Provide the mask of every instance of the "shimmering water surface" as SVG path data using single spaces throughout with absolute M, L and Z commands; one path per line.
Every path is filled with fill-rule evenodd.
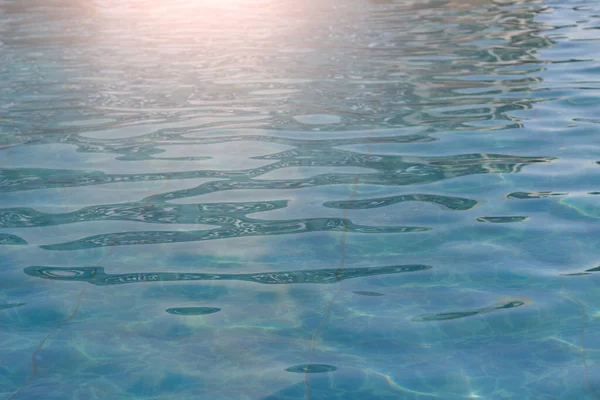
M 600 2 L 577 0 L 129 0 L 0 0 L 0 399 L 178 399 L 323 399 L 358 400 L 383 399 L 600 399 L 600 223 Z

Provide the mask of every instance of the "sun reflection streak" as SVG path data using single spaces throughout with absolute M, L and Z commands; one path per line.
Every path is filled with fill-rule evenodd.
M 371 372 L 385 379 L 390 386 L 400 391 L 412 394 L 421 396 L 434 397 L 440 397 L 438 394 L 421 392 L 414 390 L 408 388 L 401 385 L 394 380 L 391 376 L 372 370 L 368 370 L 368 372 Z
M 388 384 L 393 388 L 400 391 L 414 395 L 426 397 L 433 397 L 437 398 L 441 397 L 439 394 L 422 392 L 415 390 L 411 389 L 401 385 L 397 382 L 389 375 L 384 374 L 368 368 L 367 372 L 372 373 L 381 377 L 385 379 Z M 484 398 L 472 391 L 467 395 L 453 395 L 453 398 L 469 399 Z

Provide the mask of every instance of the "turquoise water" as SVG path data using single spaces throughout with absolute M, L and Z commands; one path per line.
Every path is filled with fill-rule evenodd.
M 290 0 L 92 0 L 3 0 L 0 9 L 0 399 L 206 399 L 210 400 L 531 399 L 591 400 L 600 398 L 600 257 L 597 246 L 600 241 L 600 3 L 575 0 L 369 0 L 294 1 Z

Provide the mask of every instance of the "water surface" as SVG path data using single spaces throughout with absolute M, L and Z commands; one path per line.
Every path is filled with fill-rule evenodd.
M 2 0 L 0 10 L 0 399 L 257 399 L 566 399 L 591 400 L 600 398 L 599 205 L 600 5 L 582 0 L 349 0 L 313 1 L 236 0 L 32 1 Z

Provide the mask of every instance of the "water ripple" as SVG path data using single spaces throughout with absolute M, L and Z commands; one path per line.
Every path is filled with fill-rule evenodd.
M 381 275 L 423 271 L 431 269 L 431 266 L 423 265 L 399 265 L 399 266 L 348 268 L 342 270 L 334 269 L 306 270 L 260 273 L 238 274 L 183 273 L 162 272 L 152 273 L 117 274 L 106 274 L 103 267 L 82 267 L 74 268 L 64 267 L 32 266 L 25 268 L 24 272 L 29 275 L 50 280 L 75 281 L 82 281 L 102 286 L 135 283 L 173 281 L 245 281 L 264 284 L 330 284 L 349 279 Z
M 578 0 L 332 0 L 328 1 L 250 0 L 94 0 L 0 1 L 0 299 L 3 359 L 0 375 L 0 398 L 65 398 L 232 399 L 243 395 L 251 399 L 524 398 L 598 399 L 593 375 L 598 373 L 597 313 L 599 153 L 597 144 L 599 81 L 600 3 Z M 79 283 L 92 283 L 78 296 Z

